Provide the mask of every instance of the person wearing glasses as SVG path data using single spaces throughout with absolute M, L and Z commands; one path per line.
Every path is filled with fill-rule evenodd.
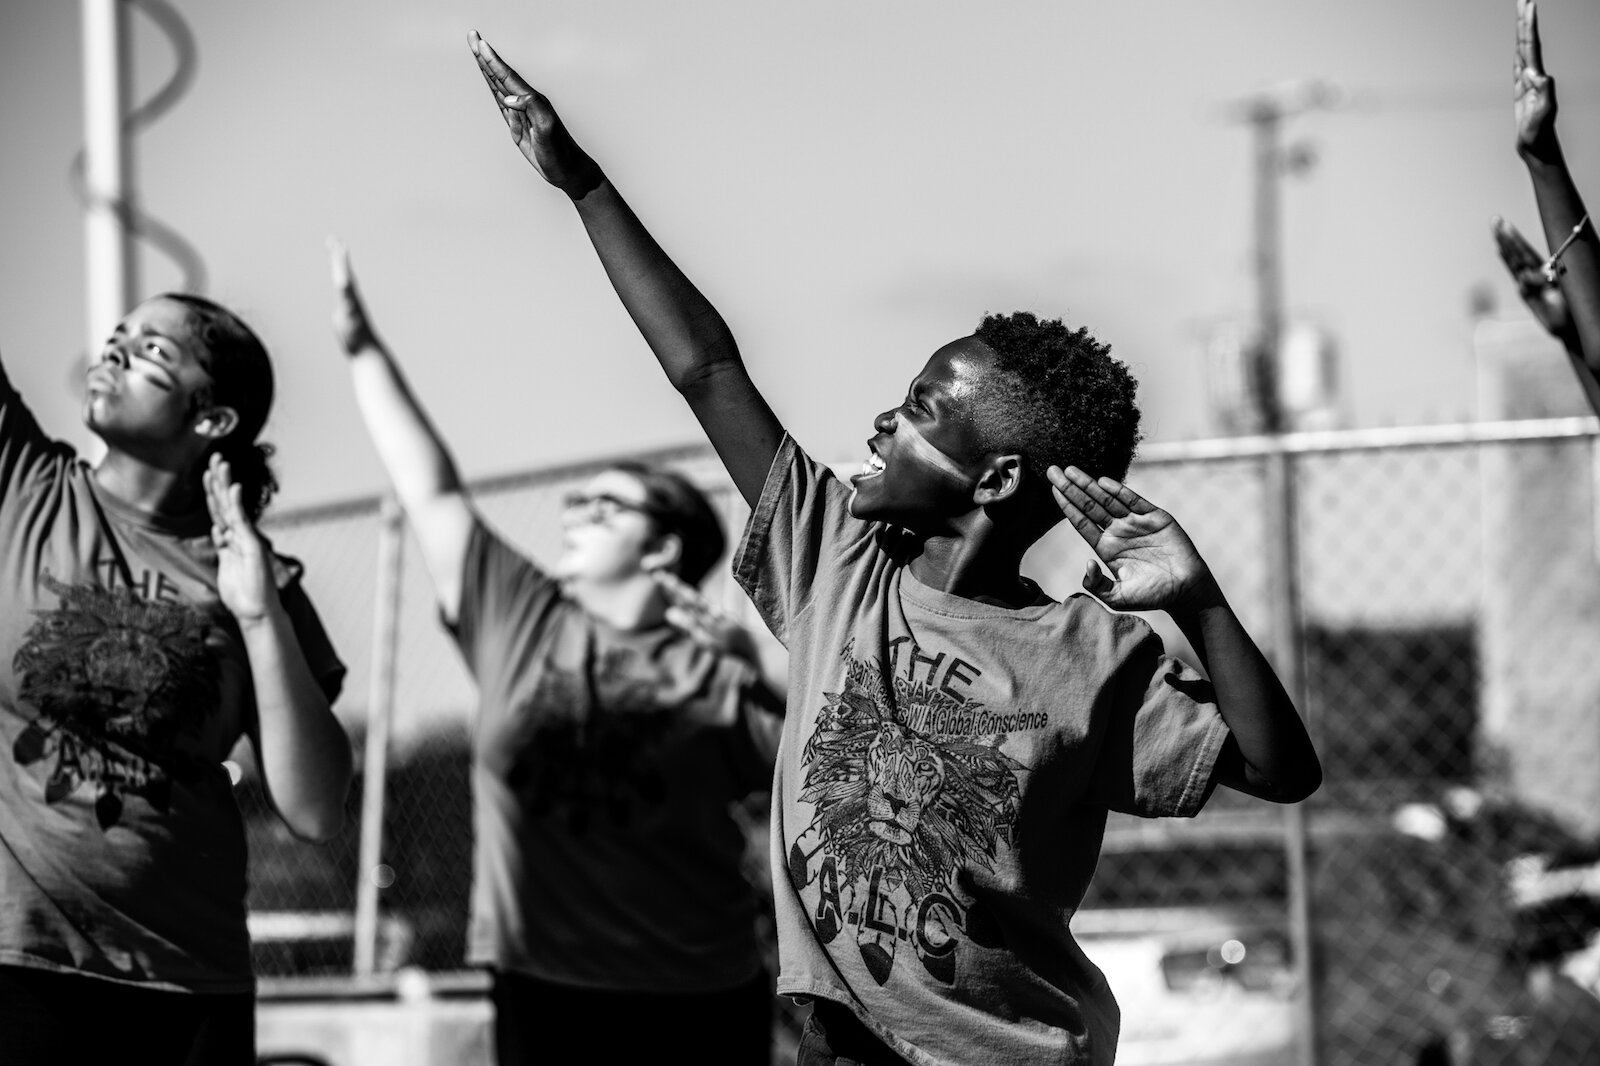
M 495 1050 L 500 1066 L 536 1062 L 631 1063 L 660 1052 L 661 1032 L 714 1033 L 714 1055 L 696 1061 L 759 1066 L 769 1061 L 774 998 L 757 931 L 763 904 L 744 869 L 745 838 L 733 806 L 769 788 L 783 699 L 764 681 L 752 639 L 694 589 L 725 550 L 724 530 L 704 494 L 677 473 L 621 462 L 596 474 L 564 504 L 562 553 L 548 569 L 520 553 L 489 527 L 473 506 L 449 453 L 371 324 L 342 248 L 334 243 L 335 333 L 347 353 L 358 405 L 433 579 L 442 616 L 479 688 L 479 709 L 473 733 L 475 854 L 468 961 L 491 971 Z

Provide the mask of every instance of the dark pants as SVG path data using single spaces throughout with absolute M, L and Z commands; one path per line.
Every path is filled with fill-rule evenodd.
M 42 1066 L 66 1063 L 136 1063 L 166 1066 L 253 1066 L 255 1059 L 255 1005 L 252 993 L 213 995 L 145 989 L 90 977 L 0 965 L 0 1062 L 8 1066 Z
M 795 1066 L 907 1066 L 906 1062 L 877 1037 L 847 1008 L 823 999 L 815 999 L 801 1036 Z
M 745 985 L 725 991 L 680 995 L 589 990 L 554 984 L 515 972 L 495 971 L 491 992 L 498 1066 L 550 1066 L 580 1062 L 590 1066 L 630 1066 L 682 1058 L 699 1066 L 770 1066 L 774 999 L 769 976 L 763 972 Z

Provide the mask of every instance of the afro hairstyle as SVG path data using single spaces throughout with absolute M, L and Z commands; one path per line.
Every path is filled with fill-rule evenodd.
M 973 335 L 995 353 L 994 373 L 989 385 L 972 398 L 969 414 L 988 451 L 1020 453 L 1026 472 L 1041 479 L 1049 466 L 1076 466 L 1093 477 L 1124 478 L 1138 445 L 1140 413 L 1135 400 L 1137 383 L 1124 364 L 1110 355 L 1110 346 L 1097 341 L 1085 328 L 1070 329 L 1059 319 L 1041 320 L 1032 313 L 1021 311 L 1008 315 L 986 314 Z

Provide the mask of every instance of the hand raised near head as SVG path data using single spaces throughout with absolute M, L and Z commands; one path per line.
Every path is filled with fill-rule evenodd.
M 230 465 L 214 452 L 202 476 L 206 501 L 212 523 L 211 536 L 218 556 L 217 587 L 219 599 L 242 625 L 257 622 L 267 614 L 277 597 L 266 548 L 242 504 L 241 487 L 233 481 Z
M 548 182 L 574 199 L 580 199 L 598 184 L 602 176 L 597 165 L 574 141 L 548 99 L 530 85 L 512 68 L 501 59 L 495 51 L 475 30 L 469 34 L 469 43 L 481 73 L 519 150 Z
M 1214 579 L 1191 540 L 1170 513 L 1154 506 L 1125 484 L 1110 478 L 1093 479 L 1076 467 L 1051 467 L 1047 471 L 1056 501 L 1065 516 L 1112 574 L 1108 578 L 1092 560 L 1088 565 L 1083 587 L 1115 610 L 1184 610 L 1204 607 L 1217 592 Z
M 754 639 L 746 629 L 709 601 L 703 592 L 667 569 L 658 569 L 650 573 L 665 594 L 669 605 L 666 614 L 667 622 L 686 633 L 699 643 L 715 651 L 740 658 L 754 665 L 760 665 L 759 655 Z

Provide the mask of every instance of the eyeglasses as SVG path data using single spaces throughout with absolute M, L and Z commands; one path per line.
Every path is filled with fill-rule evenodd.
M 628 501 L 607 493 L 587 494 L 573 492 L 563 497 L 563 509 L 568 520 L 584 523 L 600 523 L 607 522 L 625 512 L 639 513 L 648 517 L 655 517 L 653 510 L 647 504 Z

